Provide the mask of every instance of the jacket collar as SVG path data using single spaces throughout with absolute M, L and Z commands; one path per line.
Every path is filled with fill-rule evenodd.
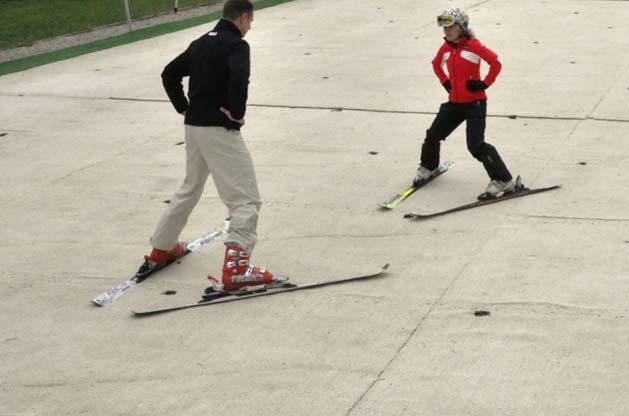
M 444 41 L 453 47 L 457 47 L 458 46 L 462 47 L 467 46 L 470 40 L 471 39 L 465 36 L 463 36 L 459 38 L 458 42 L 452 42 L 448 41 L 444 36 Z
M 232 32 L 234 34 L 242 38 L 242 34 L 240 30 L 234 23 L 230 21 L 225 19 L 221 19 L 217 24 L 213 30 L 217 32 L 224 31 Z

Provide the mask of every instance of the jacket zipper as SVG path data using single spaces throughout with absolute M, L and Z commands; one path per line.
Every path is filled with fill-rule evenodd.
M 454 92 L 454 97 L 458 102 L 458 97 L 456 85 L 458 85 L 454 82 L 457 78 L 455 70 L 458 58 L 457 55 L 458 48 L 456 47 L 459 45 L 455 45 L 453 55 L 452 70 L 452 71 L 455 76 L 455 80 L 453 80 L 452 84 L 452 88 Z

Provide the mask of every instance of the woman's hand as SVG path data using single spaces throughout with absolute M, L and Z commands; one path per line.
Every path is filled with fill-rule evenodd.
M 485 90 L 488 86 L 482 81 L 478 80 L 468 80 L 466 85 L 467 89 L 471 92 L 477 92 Z

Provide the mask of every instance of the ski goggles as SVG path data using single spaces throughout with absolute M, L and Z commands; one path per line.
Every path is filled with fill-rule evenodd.
M 437 18 L 437 22 L 439 27 L 448 27 L 452 26 L 455 22 L 454 17 L 452 16 L 447 15 L 445 16 L 438 16 Z

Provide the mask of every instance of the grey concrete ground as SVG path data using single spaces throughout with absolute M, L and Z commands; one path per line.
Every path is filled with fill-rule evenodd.
M 88 299 L 132 275 L 148 249 L 147 240 L 183 172 L 182 121 L 167 102 L 112 100 L 108 97 L 164 99 L 159 77 L 163 65 L 208 27 L 200 27 L 72 59 L 0 78 L 0 177 L 2 181 L 0 275 L 0 415 L 623 415 L 629 414 L 629 265 L 628 190 L 629 122 L 629 3 L 618 1 L 464 1 L 480 40 L 500 53 L 505 67 L 490 94 L 487 140 L 496 145 L 514 173 L 519 173 L 530 187 L 562 183 L 563 189 L 419 223 L 401 219 L 408 210 L 430 211 L 472 201 L 488 181 L 480 165 L 467 154 L 462 127 L 443 146 L 443 158 L 456 160 L 457 166 L 392 212 L 377 211 L 376 206 L 409 183 L 417 164 L 420 140 L 445 96 L 429 64 L 442 39 L 434 15 L 450 4 L 419 0 L 298 0 L 258 12 L 250 37 L 254 65 L 245 135 L 253 155 L 264 200 L 256 260 L 300 283 L 358 274 L 390 261 L 392 269 L 383 279 L 198 309 L 141 320 L 130 318 L 130 309 L 163 300 L 162 292 L 170 288 L 180 293 L 168 299 L 186 301 L 202 292 L 207 272 L 218 273 L 224 248 L 215 243 L 143 283 L 107 308 L 92 307 Z M 220 223 L 226 214 L 211 183 L 181 237 L 193 239 Z M 475 317 L 478 309 L 490 311 L 490 316 Z

